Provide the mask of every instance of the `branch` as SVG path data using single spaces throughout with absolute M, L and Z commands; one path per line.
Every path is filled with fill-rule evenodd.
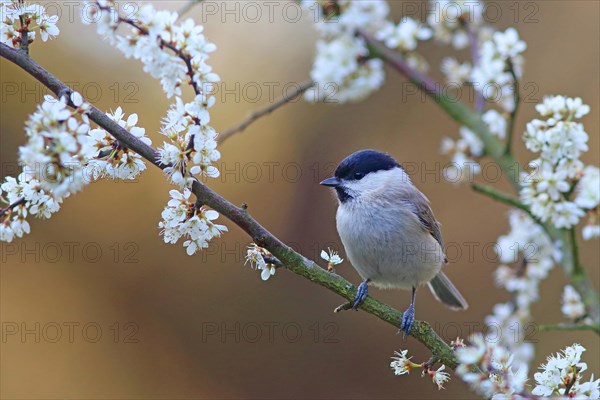
M 514 65 L 510 57 L 507 61 L 508 67 L 513 80 L 514 107 L 510 114 L 509 126 L 508 127 L 506 144 L 505 149 L 505 154 L 509 154 L 511 152 L 512 144 L 512 140 L 514 132 L 514 128 L 517 114 L 520 103 L 520 93 L 519 82 L 515 72 Z
M 251 124 L 258 119 L 266 115 L 271 113 L 282 106 L 290 102 L 302 94 L 307 90 L 314 86 L 314 82 L 312 80 L 308 80 L 299 84 L 299 85 L 291 95 L 285 95 L 275 101 L 267 106 L 252 113 L 236 126 L 230 128 L 219 135 L 218 140 L 220 144 L 228 138 L 236 133 L 241 132 L 247 128 Z
M 192 190 L 200 203 L 205 204 L 222 214 L 248 234 L 258 245 L 267 249 L 290 271 L 332 291 L 350 301 L 354 298 L 357 289 L 348 281 L 338 275 L 328 272 L 283 243 L 251 217 L 245 207 L 237 207 L 196 179 L 192 186 Z M 103 128 L 123 144 L 140 155 L 154 165 L 162 169 L 166 167 L 158 162 L 156 150 L 144 143 L 113 121 L 96 107 L 90 106 L 89 113 L 90 119 Z M 0 43 L 0 56 L 19 66 L 55 93 L 70 93 L 71 89 L 34 61 L 20 52 Z M 415 321 L 410 335 L 425 345 L 440 362 L 454 369 L 457 365 L 457 360 L 452 350 L 426 321 Z M 400 324 L 401 312 L 369 296 L 361 307 L 365 311 L 392 325 L 397 328 Z
M 538 329 L 540 332 L 555 331 L 592 331 L 600 335 L 600 324 L 595 324 L 582 324 L 560 325 L 538 325 Z

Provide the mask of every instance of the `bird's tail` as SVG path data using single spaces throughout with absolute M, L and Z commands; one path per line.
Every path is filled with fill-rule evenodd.
M 465 310 L 468 308 L 468 304 L 458 290 L 444 273 L 440 271 L 428 284 L 429 288 L 436 299 L 444 304 L 454 310 Z

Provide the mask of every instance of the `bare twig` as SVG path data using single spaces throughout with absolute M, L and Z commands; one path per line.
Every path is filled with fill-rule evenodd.
M 228 129 L 219 135 L 218 140 L 221 143 L 231 136 L 246 129 L 251 124 L 258 119 L 272 112 L 295 99 L 309 89 L 314 86 L 314 82 L 310 79 L 299 84 L 292 94 L 287 94 L 283 96 L 267 106 L 252 113 L 237 125 Z
M 200 203 L 205 204 L 222 214 L 248 234 L 254 242 L 270 251 L 288 270 L 332 291 L 345 298 L 349 301 L 353 299 L 357 289 L 349 282 L 340 276 L 325 270 L 312 261 L 304 257 L 282 242 L 252 218 L 245 207 L 237 207 L 196 179 L 191 188 Z M 121 143 L 137 153 L 154 165 L 162 169 L 167 167 L 159 163 L 156 150 L 143 142 L 113 121 L 105 113 L 90 105 L 89 114 L 90 119 L 107 131 Z M 56 94 L 70 92 L 68 87 L 30 58 L 0 42 L 0 56 L 16 64 L 43 84 Z M 410 335 L 425 345 L 439 361 L 454 369 L 457 365 L 457 360 L 452 350 L 426 321 L 415 321 Z M 386 304 L 372 298 L 368 297 L 360 308 L 397 328 L 400 324 L 400 312 Z

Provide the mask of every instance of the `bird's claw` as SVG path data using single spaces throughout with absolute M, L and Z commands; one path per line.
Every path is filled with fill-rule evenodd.
M 367 280 L 365 281 L 364 281 L 358 286 L 353 303 L 352 309 L 357 310 L 364 302 L 368 294 L 368 280 Z
M 410 334 L 413 325 L 415 312 L 413 304 L 411 304 L 407 310 L 403 313 L 401 322 L 400 329 L 403 333 L 403 338 Z

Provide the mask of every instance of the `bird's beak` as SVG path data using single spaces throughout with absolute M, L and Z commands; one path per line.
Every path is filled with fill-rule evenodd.
M 340 182 L 338 178 L 336 177 L 330 177 L 319 183 L 322 185 L 332 187 L 336 187 L 340 185 Z

